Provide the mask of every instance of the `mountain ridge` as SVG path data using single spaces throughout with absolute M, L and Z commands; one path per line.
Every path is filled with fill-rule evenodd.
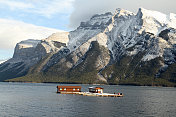
M 9 80 L 7 81 L 23 81 L 54 82 L 91 83 L 120 84 L 152 85 L 175 86 L 176 77 L 174 69 L 171 72 L 167 71 L 171 68 L 175 69 L 176 57 L 176 15 L 172 14 L 170 15 L 166 15 L 156 11 L 147 10 L 143 8 L 140 8 L 137 14 L 118 8 L 114 14 L 108 12 L 108 13 L 98 15 L 94 15 L 89 21 L 81 22 L 78 28 L 66 34 L 58 34 L 57 36 L 53 36 L 53 40 L 47 39 L 43 40 L 37 45 L 39 50 L 37 56 L 37 60 L 33 65 L 29 66 L 26 75 L 20 75 L 23 77 Z M 0 77 L 2 72 L 1 70 L 8 62 L 0 65 Z M 49 51 L 43 46 L 38 45 L 48 44 Z M 45 50 L 43 54 L 40 53 L 42 47 Z M 67 40 L 62 42 L 62 38 Z M 37 52 L 36 48 L 34 52 Z M 55 38 L 58 37 L 58 40 Z

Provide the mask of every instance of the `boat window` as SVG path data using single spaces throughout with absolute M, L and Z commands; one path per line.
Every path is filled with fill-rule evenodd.
M 66 88 L 63 89 L 66 90 Z
M 75 88 L 72 89 L 75 91 Z
M 78 91 L 80 90 L 78 89 L 77 89 Z
M 62 88 L 59 89 L 62 90 Z

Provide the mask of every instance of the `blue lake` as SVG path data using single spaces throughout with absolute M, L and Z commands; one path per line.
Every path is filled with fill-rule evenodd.
M 104 92 L 112 93 L 116 92 L 122 92 L 124 95 L 124 97 L 93 97 L 77 95 L 67 94 L 56 94 L 56 86 L 59 84 L 37 83 L 8 83 L 0 82 L 0 117 L 175 117 L 176 113 L 176 88 L 164 87 L 152 87 L 130 86 L 108 85 L 102 85 Z M 82 91 L 88 91 L 88 87 L 93 85 L 78 85 L 82 87 Z M 72 85 L 71 83 L 66 85 Z

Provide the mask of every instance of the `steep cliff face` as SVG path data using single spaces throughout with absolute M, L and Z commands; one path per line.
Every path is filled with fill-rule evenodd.
M 27 50 L 18 44 L 17 45 L 13 59 L 18 58 L 23 59 L 24 64 L 28 60 L 34 64 L 28 67 L 28 75 L 21 78 L 13 79 L 11 80 L 20 81 L 27 81 L 50 82 L 64 82 L 87 83 L 97 83 L 120 84 L 154 85 L 174 86 L 176 79 L 175 75 L 176 51 L 176 15 L 172 14 L 166 15 L 156 11 L 147 10 L 141 7 L 137 13 L 137 14 L 121 9 L 117 9 L 115 13 L 107 13 L 99 15 L 94 15 L 88 22 L 81 22 L 80 26 L 76 30 L 66 33 L 54 34 L 48 38 L 32 45 L 28 44 L 28 48 Z M 29 57 L 32 52 L 34 54 Z
M 37 40 L 31 39 L 23 41 L 22 41 L 19 43 L 17 43 L 15 48 L 13 58 L 12 58 L 0 65 L 0 77 L 1 81 L 6 79 L 18 77 L 26 75 L 29 70 L 29 68 L 36 64 L 41 60 L 47 56 L 47 55 L 52 54 L 58 52 L 61 48 L 65 47 L 68 40 L 68 33 L 62 32 L 65 34 L 61 34 L 59 31 L 59 33 L 54 34 L 47 38 L 42 40 Z M 64 39 L 64 40 L 60 42 L 58 42 L 58 40 L 61 41 L 60 33 Z

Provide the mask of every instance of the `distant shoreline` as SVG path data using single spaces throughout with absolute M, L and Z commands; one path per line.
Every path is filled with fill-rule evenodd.
M 124 86 L 122 85 L 127 86 L 143 86 L 156 87 L 174 87 L 175 89 L 176 86 L 170 86 L 162 85 L 164 86 L 160 85 L 145 85 L 133 84 L 129 83 L 128 85 L 128 83 L 124 84 L 86 84 L 82 83 L 68 82 L 33 82 L 25 81 L 27 82 L 23 81 L 3 81 L 1 82 L 14 83 L 44 83 L 57 84 L 78 84 L 91 85 L 119 85 Z

